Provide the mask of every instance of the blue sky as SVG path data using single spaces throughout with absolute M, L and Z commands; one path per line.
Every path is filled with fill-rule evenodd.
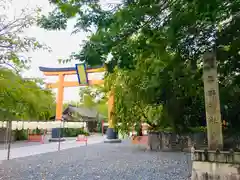
M 38 41 L 42 42 L 49 46 L 52 50 L 52 52 L 44 51 L 39 51 L 33 52 L 26 54 L 32 58 L 31 69 L 22 74 L 27 77 L 39 77 L 44 78 L 43 74 L 39 71 L 38 66 L 55 67 L 59 67 L 74 66 L 76 62 L 72 62 L 64 65 L 59 64 L 58 61 L 59 58 L 66 58 L 73 52 L 79 50 L 79 45 L 83 43 L 83 40 L 87 39 L 88 34 L 81 32 L 77 34 L 71 35 L 72 28 L 74 24 L 74 20 L 70 20 L 68 24 L 68 28 L 63 31 L 47 31 L 36 26 L 31 27 L 25 31 L 25 34 L 32 37 L 36 37 Z M 27 7 L 32 9 L 38 6 L 42 9 L 42 13 L 46 14 L 54 8 L 49 4 L 48 0 L 12 0 L 12 4 L 11 11 L 9 11 L 9 18 L 14 14 L 19 13 L 21 9 Z M 64 97 L 64 103 L 72 100 L 78 100 L 79 98 L 78 93 L 80 88 L 75 87 L 73 88 L 65 88 Z M 47 77 L 45 82 L 53 82 L 57 79 L 53 77 Z M 66 80 L 77 80 L 77 77 L 70 76 L 72 77 L 66 77 Z M 105 3 L 100 3 L 103 5 L 110 1 L 110 0 L 101 0 Z M 111 0 L 112 4 L 113 2 L 117 2 L 120 0 Z M 52 91 L 57 92 L 56 89 Z

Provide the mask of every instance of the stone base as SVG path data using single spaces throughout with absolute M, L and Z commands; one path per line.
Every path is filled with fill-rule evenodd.
M 191 179 L 194 180 L 240 180 L 240 153 L 231 151 L 219 151 L 195 150 L 192 155 L 193 160 L 192 169 L 192 175 Z
M 118 139 L 118 135 L 116 131 L 115 132 L 114 128 L 108 128 L 106 132 L 106 136 L 107 136 L 105 140 L 104 139 L 104 143 L 121 143 L 121 139 Z
M 63 133 L 60 131 L 63 131 L 59 128 L 53 128 L 52 131 L 52 138 L 59 138 L 60 135 L 61 139 L 63 137 Z
M 60 142 L 58 141 L 62 142 L 66 140 L 63 138 L 58 139 L 60 138 L 49 138 L 49 142 Z
M 192 173 L 191 180 L 240 180 L 240 176 L 239 171 L 240 165 L 235 164 L 237 165 L 226 163 L 218 163 L 208 162 L 194 161 L 192 167 Z
M 108 128 L 106 132 L 107 139 L 117 139 L 118 137 L 118 135 L 114 128 Z
M 105 138 L 104 143 L 121 143 L 122 142 L 121 139 L 106 139 Z

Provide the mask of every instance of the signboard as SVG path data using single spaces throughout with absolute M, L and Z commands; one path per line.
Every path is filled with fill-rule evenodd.
M 88 78 L 86 70 L 86 68 L 85 64 L 76 64 L 76 68 L 78 79 L 79 84 L 88 85 Z

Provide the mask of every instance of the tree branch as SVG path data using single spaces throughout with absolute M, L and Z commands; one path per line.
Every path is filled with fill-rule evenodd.
M 3 63 L 0 62 L 0 67 L 2 66 L 3 68 L 4 65 L 8 66 L 14 70 L 18 75 L 19 73 L 21 71 L 9 63 L 5 62 L 1 62 Z

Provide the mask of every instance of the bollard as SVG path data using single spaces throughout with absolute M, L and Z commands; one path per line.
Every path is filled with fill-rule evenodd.
M 193 162 L 194 158 L 195 146 L 193 145 L 191 148 L 191 159 Z

